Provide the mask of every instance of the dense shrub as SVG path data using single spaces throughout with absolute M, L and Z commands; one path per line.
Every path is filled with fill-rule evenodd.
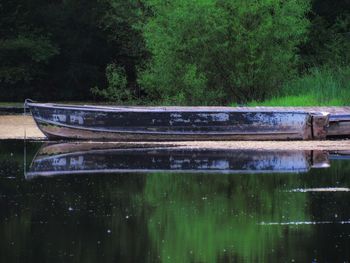
M 159 100 L 169 103 L 192 104 L 204 104 L 225 103 L 229 100 L 244 101 L 251 99 L 262 99 L 271 94 L 275 93 L 285 80 L 293 76 L 298 59 L 297 54 L 297 47 L 304 39 L 308 24 L 305 14 L 309 9 L 308 1 L 298 0 L 262 0 L 256 1 L 234 0 L 204 0 L 200 1 L 182 0 L 165 1 L 157 0 L 148 0 L 147 2 L 154 14 L 147 23 L 144 30 L 144 35 L 147 46 L 153 57 L 141 75 L 139 82 L 154 100 Z
M 308 40 L 303 48 L 303 59 L 307 67 L 306 68 L 324 66 L 336 68 L 343 66 L 350 65 L 350 13 L 345 13 L 340 15 L 332 21 L 329 21 L 319 15 L 312 19 L 312 25 L 309 32 Z
M 108 84 L 106 89 L 102 89 L 95 87 L 91 89 L 92 94 L 99 96 L 108 101 L 122 102 L 123 101 L 129 101 L 132 99 L 132 95 L 127 87 L 127 78 L 125 72 L 123 68 L 114 64 L 109 64 L 106 69 L 106 76 Z

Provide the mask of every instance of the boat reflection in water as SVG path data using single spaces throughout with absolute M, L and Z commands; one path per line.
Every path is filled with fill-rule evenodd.
M 111 143 L 71 142 L 73 143 L 58 143 L 54 144 L 50 143 L 43 145 L 36 155 L 26 175 L 27 180 L 39 176 L 51 176 L 67 174 L 112 173 L 139 172 L 143 173 L 154 172 L 177 172 L 224 173 L 297 173 L 306 172 L 312 168 L 318 168 L 329 167 L 329 157 L 327 152 L 319 151 L 260 150 L 214 149 L 191 149 L 183 147 L 176 147 L 160 145 L 146 145 Z

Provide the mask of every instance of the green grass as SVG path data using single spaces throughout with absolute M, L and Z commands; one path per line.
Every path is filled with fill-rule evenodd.
M 23 101 L 22 103 L 20 102 L 0 102 L 0 107 L 23 107 Z
M 261 102 L 256 101 L 252 101 L 247 104 L 250 106 L 343 106 L 350 105 L 350 67 L 345 68 L 331 69 L 327 68 L 313 69 L 310 73 L 286 83 L 282 88 L 280 95 Z
M 248 106 L 293 106 L 291 107 L 298 106 L 342 106 L 349 105 L 349 103 L 347 103 L 343 100 L 341 99 L 321 100 L 321 101 L 316 98 L 312 95 L 302 95 L 298 96 L 291 96 L 277 97 L 261 102 L 253 101 L 248 103 Z

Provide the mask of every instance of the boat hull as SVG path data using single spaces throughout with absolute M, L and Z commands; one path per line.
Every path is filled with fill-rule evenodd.
M 137 141 L 170 141 L 193 140 L 300 140 L 321 139 L 325 137 L 324 129 L 328 120 L 328 115 L 319 115 L 325 123 L 318 125 L 314 125 L 315 115 L 305 112 L 280 111 L 238 110 L 228 107 L 119 107 L 75 106 L 51 104 L 27 103 L 38 126 L 49 139 L 63 139 Z

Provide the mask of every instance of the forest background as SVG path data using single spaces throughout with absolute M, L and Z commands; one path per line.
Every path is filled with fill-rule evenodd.
M 26 98 L 44 101 L 91 101 L 124 104 L 165 105 L 278 105 L 283 106 L 350 105 L 350 0 L 335 1 L 325 0 L 120 0 L 1 0 L 0 5 L 0 101 L 22 101 Z

